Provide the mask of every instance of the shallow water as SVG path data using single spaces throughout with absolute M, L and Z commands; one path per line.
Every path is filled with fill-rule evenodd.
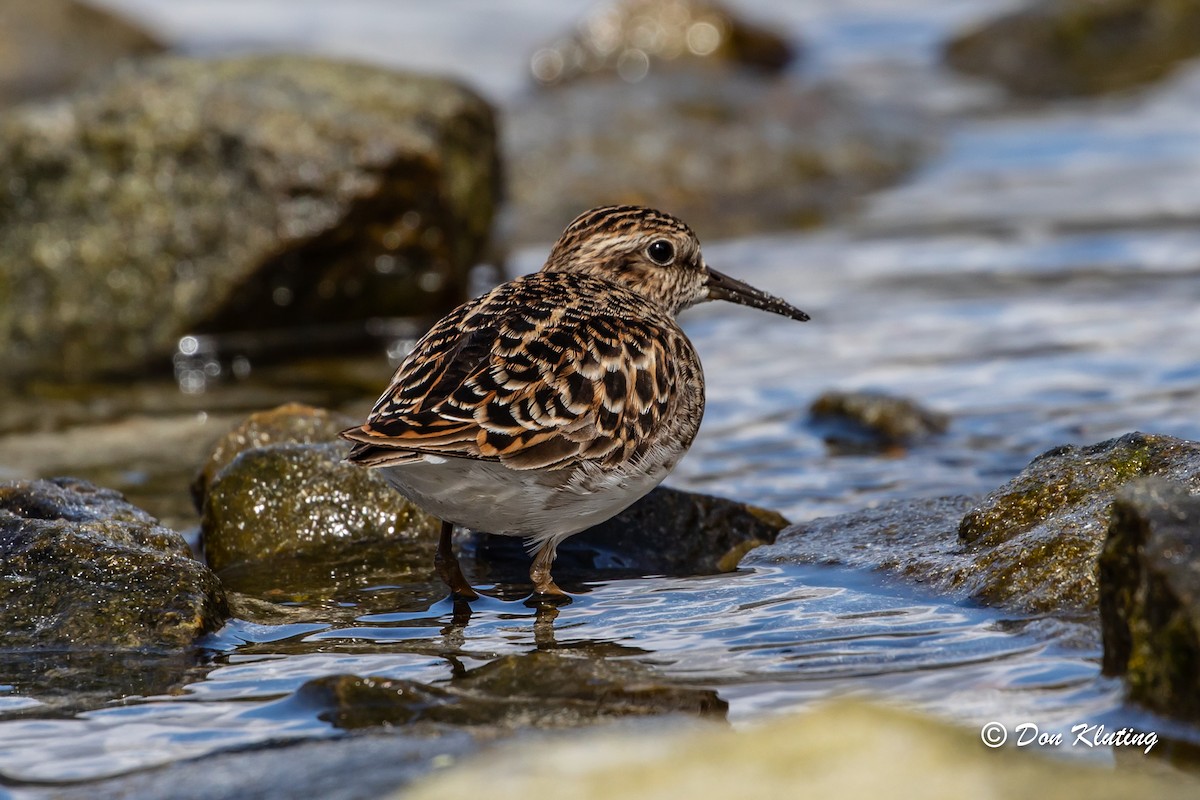
M 207 642 L 214 659 L 203 675 L 167 693 L 138 698 L 61 719 L 11 721 L 0 725 L 0 771 L 12 782 L 58 782 L 93 778 L 256 743 L 337 735 L 339 731 L 289 696 L 308 680 L 327 675 L 351 674 L 445 683 L 500 656 L 546 649 L 650 664 L 672 685 L 714 687 L 730 705 L 728 717 L 735 724 L 796 708 L 831 693 L 865 693 L 917 703 L 962 720 L 980 715 L 1018 720 L 1034 714 L 1044 729 L 1083 718 L 1103 722 L 1117 705 L 1119 686 L 1095 678 L 1094 652 L 1062 651 L 1039 639 L 1006 631 L 996 613 L 926 598 L 898 587 L 880 587 L 870 576 L 809 566 L 691 579 L 637 579 L 593 585 L 549 624 L 518 602 L 484 601 L 465 623 L 444 600 L 414 611 L 367 614 L 346 625 L 263 626 L 234 621 Z
M 709 306 L 688 312 L 684 323 L 706 366 L 709 403 L 701 435 L 670 483 L 776 508 L 796 521 L 861 508 L 891 499 L 989 491 L 1051 446 L 1094 442 L 1137 429 L 1200 440 L 1200 232 L 1200 116 L 1194 111 L 1197 80 L 1187 74 L 1128 99 L 946 122 L 949 131 L 942 152 L 901 186 L 870 198 L 852 221 L 817 233 L 764 236 L 706 244 L 708 263 L 793 301 L 814 316 L 805 326 L 740 308 Z M 998 612 L 926 596 L 866 573 L 819 567 L 794 567 L 699 578 L 645 578 L 594 583 L 551 622 L 516 602 L 483 602 L 464 626 L 433 588 L 370 583 L 341 598 L 338 613 L 311 613 L 309 622 L 268 626 L 237 620 L 209 639 L 200 665 L 153 662 L 106 680 L 83 711 L 56 703 L 63 689 L 50 677 L 30 691 L 0 682 L 0 776 L 11 782 L 77 782 L 262 742 L 340 735 L 292 693 L 312 677 L 349 673 L 440 683 L 506 654 L 554 649 L 650 664 L 669 684 L 716 688 L 737 725 L 832 694 L 867 693 L 920 706 L 975 726 L 992 719 L 1062 730 L 1082 721 L 1165 730 L 1167 724 L 1122 705 L 1119 685 L 1098 675 L 1097 650 L 1072 647 L 1052 629 L 1028 628 Z M 809 25 L 816 67 L 880 80 L 880 63 L 927 69 L 932 41 L 992 3 L 948 4 L 927 2 L 811 4 L 788 23 Z M 810 400 L 828 388 L 872 388 L 911 397 L 953 418 L 947 434 L 883 455 L 838 455 L 807 421 Z M 280 4 L 248 3 L 223 40 L 203 4 L 113 0 L 108 4 L 142 12 L 193 50 L 213 52 L 291 42 L 325 50 L 361 27 L 352 13 L 333 26 L 313 3 L 280 29 Z M 256 371 L 249 385 L 219 388 L 205 397 L 113 424 L 169 442 L 213 438 L 238 414 L 290 397 L 344 404 L 345 386 L 325 394 L 310 381 L 271 385 L 270 371 Z M 107 429 L 114 457 L 64 455 L 52 470 L 100 477 L 180 526 L 193 525 L 185 485 L 197 461 L 186 448 L 154 465 L 120 460 L 120 433 Z M 562 28 L 578 10 L 528 1 L 503 25 L 521 27 L 530 46 Z M 495 79 L 494 94 L 517 91 L 514 48 L 485 47 L 463 69 Z M 447 22 L 457 10 L 421 12 L 422 24 L 444 32 L 437 54 L 463 33 Z M 536 269 L 545 246 L 516 253 L 517 270 Z M 376 371 L 382 388 L 388 369 L 380 358 L 353 373 Z M 373 38 L 354 52 L 371 59 L 381 46 Z M 381 5 L 361 2 L 347 6 L 378 15 Z M 47 451 L 54 439 L 17 444 Z

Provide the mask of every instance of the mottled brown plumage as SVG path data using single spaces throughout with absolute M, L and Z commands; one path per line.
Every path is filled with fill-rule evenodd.
M 662 212 L 633 206 L 614 206 L 587 211 L 568 226 L 540 272 L 513 280 L 456 309 L 436 324 L 403 362 L 363 426 L 342 433 L 355 443 L 347 459 L 380 470 L 399 491 L 444 521 L 501 534 L 527 537 L 540 549 L 531 574 L 539 595 L 561 595 L 548 570 L 560 540 L 620 512 L 659 483 L 687 450 L 698 429 L 704 406 L 703 374 L 696 352 L 673 318 L 682 309 L 707 299 L 726 299 L 804 320 L 808 316 L 790 305 L 707 268 L 696 237 L 684 223 Z M 449 525 L 444 525 L 438 565 L 456 595 L 474 597 L 449 549 Z

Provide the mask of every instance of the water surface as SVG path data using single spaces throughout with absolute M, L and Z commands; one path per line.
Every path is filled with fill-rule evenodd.
M 731 306 L 706 305 L 683 319 L 706 367 L 709 402 L 701 434 L 670 483 L 776 508 L 795 521 L 867 507 L 892 499 L 990 491 L 1051 446 L 1098 441 L 1137 429 L 1200 440 L 1200 232 L 1200 116 L 1194 109 L 1198 82 L 1185 70 L 1161 87 L 1116 100 L 963 119 L 950 113 L 941 153 L 900 186 L 870 198 L 855 217 L 827 230 L 705 243 L 709 263 L 793 301 L 814 317 L 805 325 Z M 152 661 L 106 679 L 83 710 L 66 702 L 52 676 L 23 688 L 0 676 L 0 776 L 11 782 L 76 782 L 259 743 L 341 735 L 292 694 L 313 677 L 348 673 L 442 684 L 502 656 L 552 649 L 647 664 L 670 684 L 716 689 L 734 725 L 794 709 L 831 694 L 868 694 L 921 707 L 966 723 L 1036 721 L 1045 732 L 1080 722 L 1166 726 L 1122 704 L 1119 684 L 1099 676 L 1097 651 L 991 610 L 929 596 L 870 574 L 821 567 L 790 567 L 697 578 L 646 577 L 594 583 L 550 623 L 517 602 L 485 601 L 465 624 L 433 589 L 367 583 L 291 624 L 267 625 L 234 620 L 207 641 L 199 664 Z M 146 0 L 107 0 L 148 20 L 187 50 L 209 52 L 305 47 L 394 64 L 436 65 L 455 52 L 454 67 L 500 97 L 522 91 L 528 50 L 577 18 L 581 5 L 526 0 L 496 12 L 484 4 L 302 3 L 153 3 Z M 851 76 L 865 91 L 885 89 L 896 75 L 928 74 L 930 90 L 964 86 L 936 69 L 933 54 L 946 33 L 997 3 L 813 3 L 780 13 L 811 42 L 812 71 Z M 807 420 L 810 401 L 830 389 L 872 388 L 910 397 L 952 417 L 947 434 L 886 454 L 838 455 Z M 195 457 L 135 465 L 92 452 L 72 463 L 68 446 L 53 471 L 101 476 L 183 527 L 196 524 L 185 494 Z M 280 389 L 264 369 L 248 385 L 220 388 L 193 403 L 214 413 L 185 437 L 209 436 Z M 180 431 L 176 409 L 115 422 L 138 434 Z M 546 245 L 516 253 L 516 270 L 536 269 Z M 381 389 L 389 369 L 378 357 L 359 366 L 356 376 L 377 371 Z M 43 451 L 65 441 L 58 433 L 24 443 Z M 347 403 L 344 387 L 324 399 L 358 409 L 372 397 Z M 301 399 L 322 400 L 310 380 L 296 382 Z M 427 34 L 398 41 L 401 22 Z M 60 435 L 89 438 L 86 424 Z M 480 36 L 485 24 L 511 38 Z

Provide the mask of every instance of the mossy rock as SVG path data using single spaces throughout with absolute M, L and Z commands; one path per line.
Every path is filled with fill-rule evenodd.
M 1061 446 L 1038 457 L 1016 477 L 981 500 L 959 497 L 897 501 L 872 509 L 801 523 L 782 532 L 774 545 L 752 552 L 743 563 L 835 563 L 888 570 L 925 586 L 1023 613 L 1057 613 L 1094 621 L 1098 604 L 1097 563 L 1107 532 L 1111 506 L 1118 489 L 1143 476 L 1161 476 L 1200 492 L 1200 443 L 1160 435 L 1134 433 L 1086 447 Z
M 1130 698 L 1163 714 L 1200 722 L 1200 497 L 1178 484 L 1155 478 L 1133 482 L 1117 495 L 1100 564 L 1100 601 L 1105 673 L 1124 676 Z
M 361 329 L 371 317 L 438 316 L 464 299 L 468 272 L 483 251 L 497 200 L 499 171 L 492 109 L 483 99 L 452 80 L 312 58 L 265 55 L 216 61 L 163 56 L 128 64 L 54 104 L 28 105 L 6 112 L 0 126 L 0 297 L 0 374 L 72 378 L 133 371 L 166 363 L 186 334 L 243 333 L 247 342 L 274 330 L 273 340 L 288 341 L 281 331 Z
M 297 403 L 292 403 L 251 415 L 217 442 L 192 487 L 200 507 L 202 539 L 206 559 L 232 589 L 255 597 L 319 603 L 354 592 L 361 584 L 430 577 L 440 523 L 414 507 L 374 471 L 343 461 L 350 446 L 336 435 L 354 422 L 340 414 Z
M 1131 88 L 1161 78 L 1182 61 L 1200 54 L 1200 3 L 1193 0 L 1039 0 L 950 41 L 945 58 L 956 69 L 996 80 L 1016 94 L 1040 97 L 1057 97 L 1098 94 Z
M 201 635 L 219 628 L 229 613 L 224 590 L 214 573 L 191 555 L 183 536 L 158 524 L 149 514 L 125 502 L 121 494 L 72 478 L 0 483 L 0 561 L 5 565 L 0 578 L 0 624 L 5 649 L 45 648 L 170 649 L 190 645 Z
M 1086 447 L 1070 446 L 1053 449 L 1034 460 L 1021 474 L 992 493 L 962 519 L 958 533 L 978 565 L 980 575 L 967 579 L 974 595 L 988 602 L 1003 604 L 1013 600 L 1036 611 L 1065 607 L 1080 610 L 1097 608 L 1097 561 L 1106 536 L 1111 506 L 1118 490 L 1139 477 L 1158 476 L 1178 481 L 1200 492 L 1200 444 L 1163 435 L 1134 433 Z
M 397 574 L 430 570 L 440 523 L 417 509 L 373 471 L 343 461 L 349 445 L 342 443 L 309 444 L 283 443 L 248 449 L 217 473 L 205 498 L 202 517 L 204 552 L 209 565 L 220 571 L 254 562 L 270 563 L 278 578 L 285 581 L 289 561 L 342 558 L 348 549 L 365 563 L 373 560 L 371 549 L 410 541 L 416 550 L 410 563 L 393 563 L 390 568 Z
M 192 494 L 197 510 L 202 510 L 204 499 L 216 474 L 241 453 L 250 449 L 278 443 L 327 443 L 337 441 L 339 432 L 354 425 L 356 421 L 345 415 L 299 403 L 288 403 L 267 411 L 256 412 L 222 437 L 214 446 L 208 458 L 192 483 Z

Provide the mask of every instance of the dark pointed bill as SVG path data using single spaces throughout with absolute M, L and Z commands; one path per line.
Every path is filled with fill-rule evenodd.
M 708 267 L 708 281 L 709 299 L 728 301 L 782 315 L 800 321 L 809 321 L 809 315 L 780 298 L 776 297 Z

